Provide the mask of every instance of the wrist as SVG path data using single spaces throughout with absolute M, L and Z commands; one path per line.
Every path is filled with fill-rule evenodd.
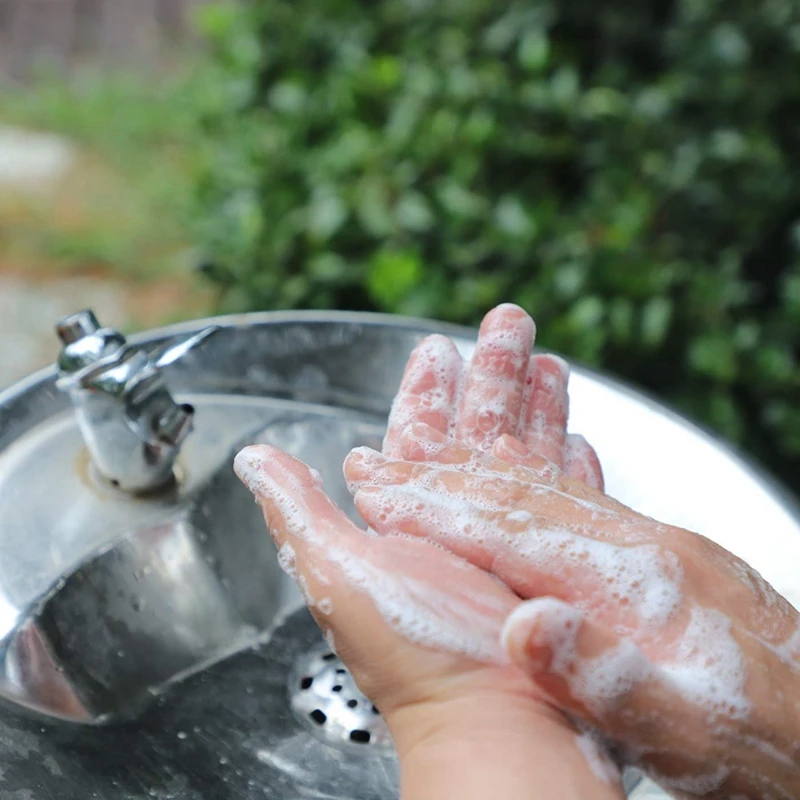
M 599 779 L 579 747 L 576 732 L 561 714 L 530 697 L 487 691 L 395 709 L 388 720 L 400 758 L 402 800 L 436 800 L 457 797 L 461 800 L 482 799 L 490 796 L 513 797 L 519 800 L 543 800 L 558 797 L 562 800 L 617 800 L 623 796 L 618 782 Z

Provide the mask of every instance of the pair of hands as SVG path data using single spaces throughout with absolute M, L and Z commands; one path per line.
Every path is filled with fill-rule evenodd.
M 582 439 L 567 436 L 567 370 L 557 358 L 530 355 L 534 326 L 522 310 L 504 305 L 487 316 L 467 375 L 453 344 L 439 336 L 424 341 L 411 358 L 391 416 L 384 452 L 354 450 L 344 468 L 361 514 L 378 538 L 358 530 L 325 496 L 317 476 L 290 456 L 265 446 L 245 449 L 235 467 L 262 505 L 285 566 L 296 573 L 318 622 L 329 633 L 362 689 L 381 707 L 398 746 L 405 797 L 484 797 L 490 792 L 509 797 L 622 798 L 618 771 L 596 744 L 599 731 L 628 762 L 642 765 L 667 788 L 691 797 L 800 798 L 797 753 L 800 641 L 797 613 L 742 562 L 702 537 L 646 519 L 602 494 L 602 476 L 595 454 Z

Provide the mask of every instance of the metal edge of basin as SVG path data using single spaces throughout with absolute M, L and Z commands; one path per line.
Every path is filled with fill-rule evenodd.
M 452 338 L 474 341 L 477 337 L 477 330 L 466 326 L 414 317 L 368 312 L 332 311 L 301 311 L 252 312 L 208 317 L 173 324 L 136 333 L 130 336 L 129 341 L 134 345 L 154 344 L 214 325 L 224 328 L 240 328 L 244 326 L 264 326 L 290 323 L 335 324 L 401 328 L 420 335 L 441 334 Z M 619 394 L 644 402 L 683 428 L 688 428 L 744 467 L 754 479 L 766 485 L 800 522 L 800 498 L 753 457 L 743 451 L 706 426 L 673 410 L 647 389 L 636 387 L 602 373 L 577 361 L 569 360 L 574 372 L 591 377 L 595 382 L 606 385 Z M 57 371 L 53 365 L 39 370 L 0 391 L 0 411 L 12 399 L 44 383 L 55 382 Z M 54 391 L 54 396 L 65 410 L 70 406 Z M 534 348 L 536 352 L 549 352 L 540 348 Z
M 403 328 L 422 334 L 440 334 L 453 338 L 474 341 L 477 337 L 477 329 L 433 320 L 372 312 L 324 311 L 269 311 L 216 316 L 174 324 L 138 333 L 131 337 L 131 342 L 139 344 L 167 339 L 213 325 L 224 327 L 239 327 L 243 325 L 257 325 L 280 324 L 292 322 L 357 324 Z M 766 485 L 800 522 L 800 498 L 757 460 L 703 424 L 688 418 L 666 405 L 664 401 L 646 389 L 631 385 L 602 373 L 577 361 L 570 359 L 573 371 L 590 377 L 596 382 L 610 387 L 617 393 L 644 402 L 682 427 L 688 428 L 744 467 L 754 479 Z M 55 375 L 55 368 L 45 368 L 26 380 L 32 385 Z M 4 393 L 0 392 L 0 408 L 5 401 Z M 535 346 L 535 352 L 549 352 Z
M 213 324 L 238 330 L 249 327 L 267 327 L 275 325 L 337 325 L 366 328 L 373 327 L 393 328 L 407 331 L 412 338 L 418 339 L 427 334 L 440 333 L 457 339 L 463 354 L 467 355 L 476 337 L 476 330 L 445 323 L 386 315 L 357 312 L 264 312 L 217 317 L 206 320 L 194 320 L 140 333 L 130 338 L 133 344 L 154 344 Z M 747 474 L 749 479 L 760 486 L 800 524 L 800 504 L 791 492 L 751 458 L 745 455 L 713 433 L 667 408 L 658 400 L 647 393 L 585 367 L 577 366 L 574 372 L 652 409 L 662 417 L 709 444 L 728 459 L 737 463 Z M 36 410 L 26 410 L 22 421 L 24 429 L 28 430 L 51 416 L 54 410 L 66 410 L 69 406 L 54 390 L 55 368 L 46 368 L 0 392 L 0 426 L 4 422 L 2 410 L 14 405 L 14 401 L 33 390 L 44 391 L 48 394 L 46 407 L 37 415 Z M 0 427 L 0 443 L 4 433 Z

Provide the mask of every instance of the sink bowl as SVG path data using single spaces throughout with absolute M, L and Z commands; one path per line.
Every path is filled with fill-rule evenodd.
M 195 430 L 183 447 L 172 485 L 146 496 L 130 496 L 105 483 L 91 464 L 67 398 L 55 389 L 55 370 L 44 371 L 0 394 L 0 694 L 5 702 L 0 724 L 0 797 L 80 799 L 331 798 L 375 800 L 396 795 L 397 767 L 383 722 L 322 641 L 294 585 L 280 570 L 259 510 L 231 470 L 232 457 L 244 443 L 265 442 L 287 450 L 320 470 L 331 495 L 349 513 L 355 513 L 341 476 L 341 460 L 354 445 L 379 446 L 388 410 L 410 351 L 425 334 L 438 331 L 454 337 L 464 356 L 471 354 L 475 332 L 428 322 L 365 314 L 272 313 L 219 318 L 217 335 L 166 370 L 177 399 L 195 406 Z M 794 603 L 800 605 L 792 564 L 800 561 L 800 517 L 793 499 L 779 486 L 715 439 L 641 394 L 586 369 L 573 370 L 571 424 L 594 442 L 605 468 L 609 492 L 647 514 L 700 531 L 748 560 Z M 156 345 L 206 327 L 206 320 L 140 335 L 133 343 Z

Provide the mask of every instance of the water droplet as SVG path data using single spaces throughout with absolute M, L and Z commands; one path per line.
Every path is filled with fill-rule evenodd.
M 188 734 L 187 733 L 183 731 L 179 731 L 177 734 L 177 738 L 181 740 L 183 740 L 187 739 Z
M 228 763 L 229 759 L 225 756 L 221 756 L 219 760 L 219 764 L 221 765 L 225 765 Z

